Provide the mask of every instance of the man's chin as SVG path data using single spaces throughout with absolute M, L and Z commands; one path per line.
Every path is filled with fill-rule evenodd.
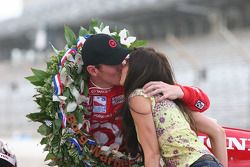
M 116 86 L 121 86 L 120 81 L 116 82 L 114 82 L 113 85 Z
M 124 86 L 124 82 L 122 80 L 119 82 L 119 86 Z

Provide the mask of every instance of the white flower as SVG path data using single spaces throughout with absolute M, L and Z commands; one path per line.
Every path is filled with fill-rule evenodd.
M 84 64 L 82 58 L 82 57 L 78 52 L 75 56 L 75 62 L 73 63 L 77 64 L 77 72 L 79 75 L 82 71 L 82 65 Z
M 74 64 L 75 63 L 78 65 L 83 65 L 83 62 L 81 54 L 77 53 L 75 56 Z
M 75 110 L 77 106 L 76 102 L 71 102 L 67 104 L 67 109 L 66 110 L 67 112 L 71 112 L 75 111 Z
M 65 100 L 68 98 L 64 96 L 59 96 L 53 95 L 52 97 L 52 101 L 57 101 L 62 103 L 65 104 Z
M 128 47 L 132 44 L 130 43 L 133 43 L 136 39 L 137 38 L 132 36 L 130 37 L 127 36 L 128 32 L 126 29 L 122 29 L 124 30 L 121 30 L 119 34 L 120 38 L 120 43 Z
M 109 155 L 111 152 L 110 147 L 106 146 L 101 146 L 101 153 L 105 155 Z
M 71 94 L 75 97 L 76 103 L 77 104 L 79 105 L 80 104 L 83 102 L 89 103 L 87 102 L 89 102 L 89 98 L 83 95 L 80 95 L 80 94 L 76 88 L 72 85 L 70 85 L 70 88 Z
M 81 80 L 80 85 L 80 92 L 83 93 L 84 91 L 84 83 L 85 85 L 84 80 Z
M 124 154 L 116 150 L 112 150 L 112 152 L 114 155 L 114 157 L 120 158 L 126 156 Z
M 74 59 L 72 55 L 70 54 L 67 55 L 67 60 L 71 62 L 74 62 Z
M 62 82 L 65 87 L 69 87 L 74 81 L 70 76 L 71 75 L 68 75 L 65 67 L 63 67 L 60 73 L 61 79 Z
M 98 27 L 94 27 L 94 29 L 97 35 L 98 34 L 106 34 L 111 36 L 112 34 L 113 36 L 116 35 L 116 32 L 110 33 L 109 26 L 105 26 L 102 30 Z
M 77 103 L 80 104 L 83 102 L 88 104 L 89 102 L 89 98 L 83 95 L 80 95 L 78 99 L 77 98 Z

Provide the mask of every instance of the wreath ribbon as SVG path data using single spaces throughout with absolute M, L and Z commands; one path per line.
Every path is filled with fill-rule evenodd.
M 79 154 L 83 153 L 81 151 L 81 147 L 77 140 L 74 138 L 68 138 L 67 140 L 76 146 L 77 149 Z
M 76 49 L 72 48 L 70 49 L 68 49 L 64 55 L 61 60 L 61 66 L 63 67 L 66 60 L 74 62 L 74 59 L 72 55 L 75 55 L 76 53 Z
M 58 96 L 62 94 L 63 90 L 63 87 L 60 75 L 60 73 L 56 74 L 53 78 L 53 85 L 55 90 L 54 94 Z

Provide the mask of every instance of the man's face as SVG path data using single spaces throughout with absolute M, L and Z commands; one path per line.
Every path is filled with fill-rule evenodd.
M 106 88 L 106 87 L 110 87 L 114 86 L 119 85 L 121 76 L 122 65 L 106 65 L 102 64 L 97 67 L 97 70 L 94 83 L 101 87 Z

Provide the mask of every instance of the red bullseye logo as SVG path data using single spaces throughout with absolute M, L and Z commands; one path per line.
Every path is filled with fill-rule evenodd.
M 112 39 L 110 39 L 109 42 L 109 46 L 113 48 L 115 48 L 117 45 L 116 41 Z

